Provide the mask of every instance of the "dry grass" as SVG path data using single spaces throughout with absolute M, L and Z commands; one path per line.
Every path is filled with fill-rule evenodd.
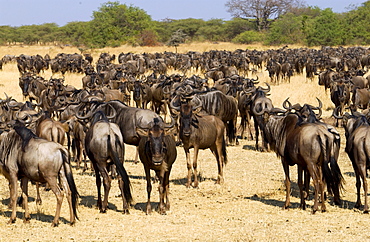
M 199 189 L 185 189 L 186 163 L 183 148 L 178 147 L 178 156 L 171 174 L 171 211 L 164 217 L 155 212 L 150 216 L 145 215 L 146 184 L 142 165 L 126 161 L 125 166 L 130 175 L 133 190 L 134 204 L 130 211 L 131 215 L 122 215 L 122 199 L 115 196 L 119 193 L 116 181 L 113 181 L 109 199 L 110 210 L 105 214 L 100 214 L 96 207 L 96 197 L 95 178 L 90 173 L 83 173 L 79 170 L 74 169 L 75 180 L 81 196 L 79 208 L 79 220 L 73 228 L 68 223 L 69 216 L 67 202 L 62 205 L 61 224 L 58 228 L 49 228 L 55 212 L 56 200 L 51 192 L 42 191 L 43 205 L 39 206 L 35 205 L 35 189 L 30 184 L 30 209 L 32 218 L 29 224 L 22 224 L 22 209 L 18 208 L 17 220 L 15 224 L 7 225 L 10 214 L 8 207 L 9 199 L 8 183 L 4 177 L 0 177 L 0 241 L 63 241 L 67 240 L 88 241 L 269 241 L 362 241 L 370 239 L 370 235 L 365 232 L 370 220 L 369 216 L 353 209 L 355 198 L 355 181 L 351 164 L 343 148 L 345 144 L 344 132 L 342 128 L 338 128 L 342 138 L 339 164 L 346 181 L 342 207 L 333 206 L 329 199 L 328 212 L 312 215 L 309 208 L 305 211 L 298 209 L 299 201 L 296 180 L 296 167 L 291 168 L 293 185 L 292 194 L 292 208 L 288 210 L 281 210 L 285 197 L 284 176 L 280 162 L 274 153 L 261 153 L 254 150 L 254 141 L 242 140 L 240 146 L 228 147 L 229 162 L 225 172 L 225 184 L 221 186 L 214 184 L 217 174 L 216 162 L 210 151 L 201 151 L 199 155 L 199 169 L 203 179 Z M 289 96 L 292 103 L 310 103 L 317 106 L 316 96 L 322 100 L 326 109 L 332 107 L 328 94 L 314 82 L 306 82 L 304 77 L 294 76 L 290 83 L 271 87 L 271 98 L 276 106 L 280 106 L 285 98 Z M 0 90 L 14 97 L 18 100 L 22 99 L 18 81 L 18 72 L 15 64 L 7 64 L 0 73 Z M 62 49 L 58 47 L 31 46 L 29 47 L 0 47 L 0 56 L 7 54 L 49 54 L 53 57 L 58 52 L 72 53 L 80 51 L 69 47 Z M 225 43 L 217 44 L 197 44 L 180 46 L 179 51 L 204 51 L 212 49 L 261 48 L 257 46 L 238 46 Z M 172 51 L 166 47 L 150 48 L 125 47 L 100 50 L 93 53 L 95 58 L 102 51 L 117 54 L 130 51 L 136 52 Z M 82 75 L 67 74 L 66 83 L 80 87 Z M 133 159 L 135 149 L 131 146 L 126 146 L 126 160 Z M 152 200 L 156 207 L 158 199 L 157 190 L 153 187 Z M 261 83 L 268 80 L 267 72 L 259 72 Z M 324 113 L 328 122 L 332 122 L 329 110 Z M 48 79 L 51 73 L 47 72 L 43 75 Z M 313 201 L 309 199 L 308 204 L 312 207 Z

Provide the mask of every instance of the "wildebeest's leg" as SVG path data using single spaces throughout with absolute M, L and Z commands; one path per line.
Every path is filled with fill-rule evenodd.
M 256 119 L 254 116 L 254 124 L 255 130 L 256 144 L 256 150 L 257 152 L 259 148 L 258 147 L 258 143 L 259 131 L 259 127 L 257 121 L 256 123 Z
M 169 192 L 169 178 L 171 169 L 170 167 L 166 173 L 165 172 L 164 179 L 164 184 L 163 188 L 164 187 L 166 202 L 165 207 L 168 212 L 170 209 Z
M 166 184 L 164 184 L 165 180 L 165 173 L 164 169 L 159 170 L 161 171 L 156 171 L 156 174 L 159 179 L 159 188 L 158 186 L 159 194 L 159 200 L 158 211 L 161 215 L 165 215 L 166 213 L 165 205 L 164 201 L 166 190 L 165 192 L 165 188 Z
M 192 174 L 193 174 L 191 161 L 190 156 L 190 150 L 188 148 L 184 148 L 186 157 L 187 164 L 187 168 L 188 172 L 187 179 L 186 187 L 189 188 L 192 183 Z
M 217 184 L 223 184 L 224 182 L 223 174 L 224 158 L 222 154 L 222 142 L 220 145 L 218 141 L 214 148 L 213 146 L 210 148 L 216 159 L 218 168 L 218 177 L 216 183 Z
M 363 182 L 364 194 L 364 213 L 368 213 L 368 203 L 367 194 L 368 188 L 367 184 L 366 171 L 366 165 L 362 163 L 361 167 L 357 166 L 356 179 L 357 197 L 357 201 L 355 206 L 356 208 L 360 208 L 361 204 L 360 193 L 361 183 L 360 178 L 361 178 Z
M 199 183 L 198 179 L 197 162 L 199 150 L 199 147 L 196 145 L 194 145 L 193 163 L 194 182 L 193 186 L 194 188 L 198 188 Z
M 107 209 L 108 205 L 108 197 L 111 186 L 111 180 L 112 180 L 108 173 L 107 169 L 105 168 L 101 168 L 100 171 L 101 174 L 103 179 L 104 195 L 104 199 L 102 204 L 102 208 L 100 212 L 105 213 Z
M 320 193 L 323 195 L 324 191 L 322 184 L 322 179 L 320 182 L 320 177 L 319 172 L 309 161 L 307 164 L 307 169 L 308 169 L 313 181 L 315 191 L 314 192 L 314 205 L 312 209 L 312 213 L 314 214 L 318 209 L 319 203 L 319 195 Z M 322 199 L 323 201 L 324 197 L 322 195 Z M 321 203 L 324 204 L 324 201 Z
M 305 195 L 305 199 L 308 199 L 309 195 L 310 179 L 310 175 L 307 169 L 304 169 L 304 187 Z
M 24 222 L 27 223 L 31 218 L 29 213 L 28 202 L 28 178 L 24 177 L 21 180 L 22 197 L 23 199 L 23 207 L 25 211 L 24 214 Z
M 91 162 L 93 165 L 95 172 L 96 183 L 98 195 L 97 196 L 97 205 L 100 211 L 102 210 L 102 206 L 101 193 L 101 181 L 100 172 L 95 160 L 91 159 Z M 92 158 L 91 155 L 90 157 Z
M 64 168 L 62 168 L 59 173 L 60 183 L 61 188 L 62 186 L 63 191 L 66 195 L 66 197 L 68 202 L 70 214 L 70 221 L 71 225 L 74 225 L 75 223 L 75 215 L 73 211 L 72 199 L 72 195 L 71 190 L 68 184 L 67 178 L 66 177 Z
M 282 163 L 285 175 L 285 179 L 286 193 L 286 200 L 283 208 L 286 209 L 290 206 L 290 199 L 291 185 L 289 171 L 289 166 L 282 158 Z
M 59 222 L 60 212 L 63 200 L 64 194 L 61 190 L 58 184 L 57 179 L 56 177 L 45 177 L 45 178 L 51 189 L 55 195 L 57 200 L 57 204 L 56 211 L 54 219 L 52 223 L 52 227 L 54 227 L 58 226 Z
M 300 202 L 300 208 L 304 210 L 305 210 L 306 206 L 305 201 L 304 191 L 303 176 L 303 171 L 304 173 L 302 166 L 298 165 L 297 164 L 298 172 L 298 184 L 300 191 L 300 197 L 301 201 Z
M 136 165 L 139 161 L 138 156 L 139 158 L 139 148 L 137 145 L 136 149 L 135 158 L 134 157 L 134 162 Z
M 152 191 L 152 186 L 150 178 L 150 169 L 148 167 L 144 167 L 145 171 L 145 173 L 147 184 L 147 198 L 148 198 L 146 206 L 146 213 L 147 215 L 151 214 L 152 211 L 150 199 L 151 189 Z
M 123 213 L 125 214 L 129 214 L 129 206 L 125 197 L 123 194 L 124 194 L 124 183 L 121 176 L 119 176 L 118 179 L 118 183 L 120 191 L 122 196 L 121 196 L 123 200 Z
M 10 203 L 12 210 L 12 212 L 10 220 L 8 221 L 9 225 L 10 223 L 14 223 L 16 220 L 16 208 L 17 192 L 17 188 L 18 184 L 17 183 L 18 179 L 17 178 L 17 174 L 13 174 L 13 173 L 8 177 L 10 177 L 9 179 L 10 197 Z
M 38 182 L 36 182 L 36 194 L 37 192 L 36 204 L 41 205 L 42 203 L 42 201 L 39 190 L 40 188 L 40 183 Z

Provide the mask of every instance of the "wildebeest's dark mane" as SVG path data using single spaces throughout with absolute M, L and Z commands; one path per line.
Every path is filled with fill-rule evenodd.
M 93 125 L 97 122 L 99 121 L 103 121 L 108 122 L 108 120 L 104 112 L 102 111 L 97 111 L 97 113 L 96 111 L 92 117 L 91 124 L 92 125 Z
M 22 141 L 22 151 L 25 152 L 25 148 L 28 144 L 31 139 L 34 138 L 38 138 L 31 130 L 23 126 L 17 125 L 16 126 L 15 124 L 14 129 L 19 136 L 21 137 Z

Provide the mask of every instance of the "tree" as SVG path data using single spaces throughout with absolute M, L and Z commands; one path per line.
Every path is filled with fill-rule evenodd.
M 255 21 L 258 31 L 265 30 L 268 28 L 271 21 L 276 19 L 282 14 L 288 12 L 292 8 L 296 8 L 304 5 L 300 0 L 229 0 L 225 5 L 228 12 L 232 14 L 233 17 L 237 17 L 247 19 L 251 21 Z
M 196 31 L 197 36 L 201 36 L 203 40 L 216 41 L 222 41 L 225 39 L 224 32 L 225 34 L 224 27 L 224 21 L 221 19 L 212 19 L 208 21 L 207 20 L 204 26 L 198 29 L 197 33 Z
M 173 33 L 170 39 L 167 44 L 169 46 L 174 46 L 176 50 L 176 54 L 177 52 L 177 48 L 179 45 L 180 44 L 185 42 L 187 35 L 181 30 L 183 29 L 179 29 Z
M 296 16 L 292 13 L 288 13 L 283 15 L 278 19 L 272 23 L 269 31 L 267 35 L 267 44 L 271 45 L 290 44 L 303 44 L 305 37 L 303 31 L 304 15 Z
M 117 46 L 126 43 L 130 43 L 134 44 L 142 31 L 152 28 L 152 21 L 150 16 L 143 10 L 138 7 L 123 5 L 118 2 L 108 2 L 103 4 L 98 11 L 93 11 L 93 19 L 90 23 L 90 36 L 92 45 L 99 47 L 112 46 Z
M 370 1 L 369 1 L 362 3 L 362 5 L 356 9 L 354 9 L 345 14 L 345 22 L 347 26 L 349 35 L 351 36 L 353 44 L 368 45 L 370 44 L 370 17 L 369 13 L 370 9 Z
M 319 16 L 307 22 L 307 26 L 305 27 L 307 43 L 309 46 L 322 45 L 332 46 L 341 45 L 345 45 L 348 37 L 348 33 L 346 32 L 343 20 L 343 16 L 339 14 L 334 13 L 330 8 L 327 8 L 322 11 Z

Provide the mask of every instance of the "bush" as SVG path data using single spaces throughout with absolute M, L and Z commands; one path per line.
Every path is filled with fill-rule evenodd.
M 259 32 L 255 31 L 246 31 L 238 35 L 234 38 L 232 40 L 233 43 L 245 44 L 249 44 L 258 42 L 262 42 L 264 38 L 264 33 Z

